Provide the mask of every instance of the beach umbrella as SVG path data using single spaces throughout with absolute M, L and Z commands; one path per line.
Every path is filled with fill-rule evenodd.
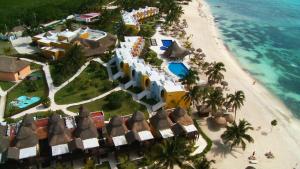
M 254 169 L 256 168 L 252 166 L 248 166 L 244 169 Z
M 225 114 L 224 116 L 227 122 L 232 123 L 234 122 L 234 118 L 232 114 Z
M 200 53 L 202 52 L 202 49 L 200 48 L 199 47 L 196 51 Z
M 221 85 L 225 87 L 226 86 L 228 86 L 228 82 L 224 81 L 223 82 L 222 80 Z
M 193 48 L 191 48 L 190 51 L 193 52 L 196 50 Z
M 215 117 L 214 119 L 216 123 L 217 124 L 221 126 L 226 126 L 227 125 L 227 121 L 226 121 L 225 117 L 219 116 L 220 117 Z
M 205 57 L 207 56 L 203 53 L 201 53 L 200 56 L 204 58 Z

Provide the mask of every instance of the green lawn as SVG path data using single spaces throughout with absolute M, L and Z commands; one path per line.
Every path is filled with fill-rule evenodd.
M 1 89 L 5 91 L 12 87 L 15 83 L 7 81 L 0 81 L 0 87 L 3 88 Z
M 8 55 L 12 55 L 17 53 L 15 49 L 13 47 L 9 41 L 0 41 L 0 55 L 4 55 L 5 54 L 4 49 L 6 48 L 10 48 L 11 50 L 9 54 L 8 52 Z M 1 0 L 0 1 L 1 3 Z
M 12 109 L 9 103 L 14 100 L 20 96 L 26 96 L 30 97 L 35 96 L 42 98 L 40 99 L 42 100 L 48 96 L 48 89 L 44 75 L 43 71 L 40 70 L 33 73 L 41 75 L 41 78 L 37 79 L 39 80 L 31 81 L 26 79 L 24 80 L 8 93 L 6 102 L 5 117 L 9 117 L 20 112 L 25 110 L 37 104 L 37 103 L 27 107 L 28 108 L 21 109 L 13 107 Z M 36 90 L 31 90 L 34 89 Z
M 112 82 L 108 80 L 108 75 L 105 67 L 103 66 L 99 63 L 92 61 L 88 67 L 76 78 L 66 86 L 56 93 L 55 97 L 55 101 L 59 104 L 66 104 L 78 102 L 92 98 L 104 93 L 114 88 L 115 86 Z
M 32 63 L 30 65 L 31 70 L 42 69 L 42 66 L 38 64 Z
M 108 96 L 106 96 L 106 97 L 83 105 L 85 107 L 90 111 L 101 111 L 103 110 L 105 115 L 105 119 L 108 120 L 114 115 L 120 115 L 122 116 L 131 114 L 136 111 L 140 111 L 144 112 L 145 116 L 148 117 L 148 114 L 145 106 L 138 103 L 133 100 L 131 95 L 123 91 L 119 91 L 115 93 L 121 94 L 126 96 L 121 99 L 120 101 L 121 105 L 120 107 L 112 110 L 110 107 L 109 109 L 107 105 L 108 103 L 107 98 Z M 79 109 L 80 105 L 78 106 L 74 106 L 67 109 L 71 111 L 74 112 L 78 112 L 78 107 Z
M 100 165 L 97 166 L 96 169 L 111 169 L 110 164 L 109 166 L 109 162 L 106 161 L 104 162 Z

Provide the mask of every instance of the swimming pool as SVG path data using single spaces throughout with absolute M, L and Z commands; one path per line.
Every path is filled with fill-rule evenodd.
M 26 107 L 31 105 L 39 101 L 40 99 L 40 97 L 33 97 L 21 96 L 19 97 L 14 101 L 11 102 L 12 105 L 17 107 L 20 108 L 26 108 Z
M 170 71 L 181 79 L 185 77 L 188 73 L 188 69 L 183 63 L 179 62 L 171 62 L 170 64 L 169 62 L 168 68 Z
M 163 46 L 160 47 L 161 50 L 165 50 L 172 45 L 173 41 L 171 40 L 161 40 L 163 45 Z

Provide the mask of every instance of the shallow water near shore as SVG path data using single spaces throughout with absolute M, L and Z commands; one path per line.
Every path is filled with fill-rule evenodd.
M 214 17 L 223 39 L 227 47 L 236 57 L 238 61 L 245 70 L 249 72 L 283 101 L 296 117 L 300 118 L 300 0 L 266 0 L 262 1 L 258 0 L 207 0 L 212 10 Z

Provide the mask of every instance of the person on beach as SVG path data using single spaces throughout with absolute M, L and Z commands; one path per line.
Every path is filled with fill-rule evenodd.
M 256 84 L 256 80 L 254 80 L 253 83 L 254 86 Z

